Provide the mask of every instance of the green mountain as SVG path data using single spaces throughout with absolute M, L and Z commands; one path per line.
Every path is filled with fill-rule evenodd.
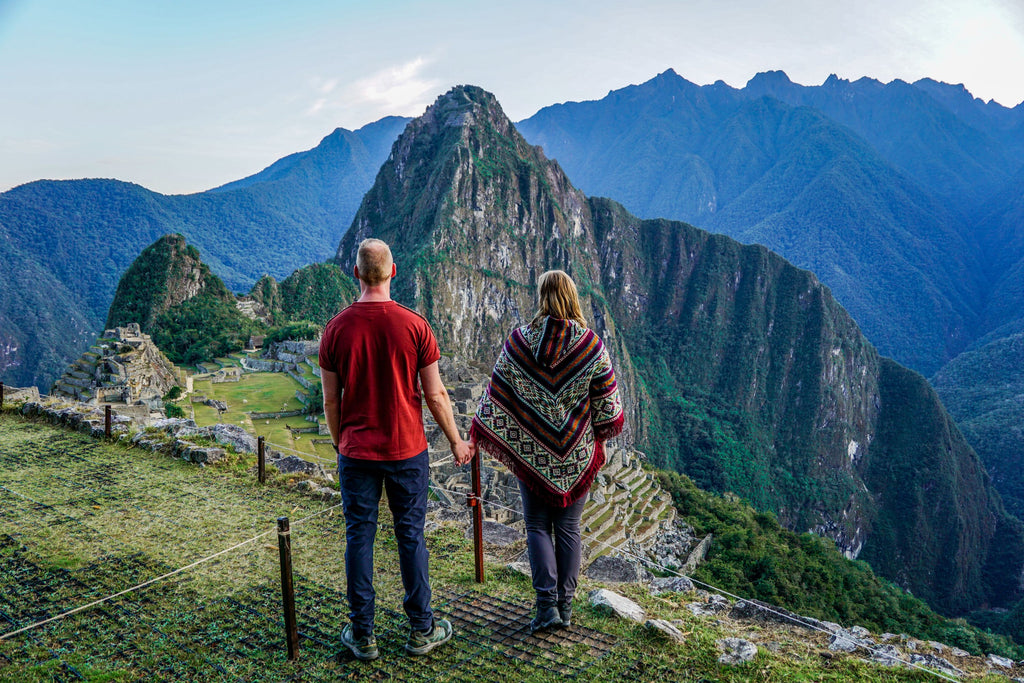
M 337 265 L 320 263 L 299 268 L 280 283 L 267 274 L 257 282 L 248 296 L 240 299 L 256 305 L 253 311 L 264 318 L 255 320 L 243 313 L 241 303 L 201 259 L 199 251 L 179 233 L 162 237 L 139 254 L 121 278 L 105 324 L 107 329 L 136 322 L 174 362 L 187 364 L 216 359 L 243 348 L 251 334 L 267 332 L 285 339 L 298 330 L 310 330 L 314 337 L 330 318 L 356 298 L 359 292 L 351 277 L 345 276 Z
M 199 250 L 187 244 L 182 234 L 165 235 L 144 250 L 132 263 L 121 278 L 105 324 L 108 329 L 138 322 L 143 332 L 150 334 L 155 344 L 175 363 L 189 364 L 222 356 L 242 349 L 256 327 L 237 310 L 235 297 L 201 259 Z
M 135 185 L 112 180 L 41 181 L 20 186 L 0 195 L 0 271 L 20 287 L 4 287 L 0 297 L 0 378 L 9 384 L 49 386 L 67 364 L 79 356 L 101 330 L 120 278 L 135 256 L 164 234 L 180 233 L 203 252 L 207 263 L 233 291 L 247 291 L 264 272 L 281 278 L 310 263 L 325 260 L 333 251 L 340 228 L 349 224 L 362 197 L 406 119 L 390 117 L 353 132 L 338 128 L 314 149 L 286 157 L 256 175 L 207 192 L 182 196 L 165 196 Z
M 358 297 L 359 291 L 351 276 L 344 275 L 339 267 L 332 263 L 317 263 L 298 269 L 279 284 L 272 276 L 266 275 L 257 282 L 250 293 L 250 297 L 259 302 L 266 308 L 274 324 L 281 325 L 291 322 L 308 321 L 322 327 L 338 312 Z
M 392 244 L 400 270 L 393 294 L 431 320 L 443 348 L 490 365 L 509 329 L 532 317 L 535 277 L 546 268 L 565 268 L 578 282 L 588 317 L 612 351 L 630 408 L 628 436 L 656 463 L 691 475 L 700 486 L 737 493 L 762 509 L 771 509 L 789 529 L 813 530 L 836 541 L 848 555 L 872 558 L 880 572 L 948 614 L 1015 598 L 1024 557 L 1024 526 L 1006 513 L 974 452 L 968 447 L 924 378 L 880 356 L 818 278 L 760 246 L 747 246 L 676 221 L 639 219 L 611 200 L 587 198 L 539 148 L 530 146 L 508 121 L 493 96 L 475 87 L 460 86 L 440 98 L 402 133 L 338 247 L 336 260 L 349 271 L 359 241 L 372 234 Z

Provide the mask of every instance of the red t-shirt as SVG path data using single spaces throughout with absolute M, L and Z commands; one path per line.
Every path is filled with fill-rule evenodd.
M 337 373 L 342 391 L 339 445 L 339 451 L 347 457 L 374 460 L 401 460 L 415 456 L 427 448 L 422 419 L 422 409 L 418 370 L 439 360 L 440 354 L 435 337 L 427 321 L 417 313 L 393 301 L 377 302 L 357 302 L 343 310 L 328 322 L 319 349 L 319 364 L 321 368 Z

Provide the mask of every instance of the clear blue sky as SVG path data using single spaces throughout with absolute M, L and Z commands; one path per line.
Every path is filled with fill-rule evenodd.
M 457 83 L 472 83 L 494 92 L 515 121 L 551 103 L 602 98 L 609 90 L 644 81 L 670 67 L 692 82 L 707 83 L 720 79 L 740 88 L 756 72 L 783 68 L 795 82 L 819 84 L 832 72 L 842 77 L 916 80 L 924 76 L 964 85 L 977 96 L 1013 106 L 1024 100 L 1024 0 L 635 0 L 630 3 L 605 0 L 521 0 L 512 4 L 476 0 L 324 2 L 149 0 L 0 0 L 0 191 L 39 178 L 115 177 L 167 193 L 197 192 L 254 173 L 286 154 L 310 148 L 336 127 L 357 128 L 388 114 L 418 115 L 435 97 Z

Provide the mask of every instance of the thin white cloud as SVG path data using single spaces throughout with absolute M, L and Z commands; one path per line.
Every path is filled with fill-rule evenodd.
M 356 106 L 364 106 L 369 105 L 380 111 L 394 114 L 409 115 L 420 114 L 429 102 L 429 97 L 440 84 L 439 80 L 424 77 L 423 71 L 430 63 L 423 57 L 418 57 L 408 62 L 380 70 L 369 76 L 355 82 L 347 90 L 350 97 L 349 104 Z

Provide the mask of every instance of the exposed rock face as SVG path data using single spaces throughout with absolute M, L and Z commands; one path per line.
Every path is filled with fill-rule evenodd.
M 145 403 L 155 408 L 159 405 L 160 400 L 172 387 L 185 385 L 185 376 L 153 343 L 150 336 L 139 331 L 139 324 L 132 324 L 107 330 L 94 346 L 72 365 L 55 384 L 51 391 L 54 395 L 87 402 L 112 402 L 130 404 Z
M 764 509 L 774 510 L 787 527 L 831 537 L 849 557 L 872 557 L 882 573 L 947 612 L 1013 597 L 1024 561 L 1024 526 L 1007 516 L 977 462 L 923 378 L 881 358 L 819 280 L 762 247 L 746 246 L 679 222 L 637 219 L 611 200 L 584 198 L 557 165 L 519 137 L 491 94 L 462 85 L 441 97 L 401 135 L 339 246 L 336 259 L 349 273 L 360 240 L 373 235 L 391 243 L 399 268 L 392 295 L 424 314 L 433 326 L 443 349 L 490 367 L 510 329 L 533 317 L 536 276 L 550 267 L 567 270 L 578 283 L 586 316 L 611 351 L 628 409 L 625 444 L 642 446 L 655 464 L 684 471 L 706 488 L 735 492 Z M 930 453 L 928 470 L 913 465 L 922 451 Z M 922 415 L 935 429 L 919 427 Z

